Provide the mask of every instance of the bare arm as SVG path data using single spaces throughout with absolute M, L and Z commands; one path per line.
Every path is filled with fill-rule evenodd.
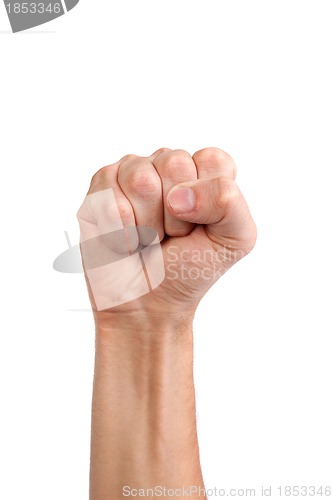
M 115 321 L 114 326 L 107 331 L 97 331 L 95 372 L 92 415 L 91 484 L 91 500 L 98 500 L 123 498 L 123 489 L 126 485 L 131 488 L 153 488 L 158 485 L 173 489 L 194 486 L 203 486 L 199 460 L 196 426 L 195 399 L 193 381 L 193 348 L 190 317 L 183 325 L 159 322 L 152 324 L 134 320 L 133 325 L 127 325 L 125 330 Z
M 163 149 L 146 158 L 131 155 L 101 170 L 93 177 L 88 195 L 78 213 L 81 230 L 81 250 L 88 288 L 96 322 L 96 354 L 92 417 L 90 500 L 114 500 L 122 498 L 133 488 L 137 490 L 160 486 L 173 490 L 192 487 L 203 488 L 197 440 L 195 398 L 193 380 L 193 350 L 192 321 L 198 304 L 206 292 L 220 276 L 252 249 L 256 238 L 256 229 L 247 205 L 235 182 L 236 168 L 230 156 L 216 148 L 208 148 L 191 155 L 184 151 Z M 192 489 L 191 498 L 203 498 L 203 491 L 195 495 Z M 153 234 L 147 228 L 153 228 Z

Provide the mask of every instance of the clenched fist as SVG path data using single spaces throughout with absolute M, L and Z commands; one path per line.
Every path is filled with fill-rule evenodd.
M 223 273 L 252 249 L 256 239 L 256 228 L 246 202 L 235 181 L 236 171 L 235 163 L 228 154 L 217 148 L 202 149 L 192 156 L 185 151 L 162 148 L 148 157 L 129 155 L 97 172 L 92 179 L 88 194 L 78 213 L 81 231 L 81 251 L 90 297 L 97 322 L 105 319 L 110 311 L 129 314 L 139 312 L 149 316 L 166 317 L 171 314 L 193 313 L 204 294 Z
M 94 175 L 89 191 L 78 213 L 81 230 L 81 249 L 83 264 L 96 323 L 95 369 L 92 414 L 90 500 L 122 499 L 125 485 L 129 485 L 137 491 L 141 488 L 153 488 L 158 485 L 183 491 L 192 488 L 192 499 L 202 498 L 203 481 L 199 457 L 196 428 L 195 394 L 193 380 L 193 348 L 192 321 L 198 303 L 208 289 L 225 271 L 252 249 L 256 238 L 256 228 L 246 203 L 235 182 L 236 168 L 230 156 L 216 148 L 206 148 L 192 155 L 182 150 L 160 149 L 149 157 L 127 156 L 114 164 L 103 168 Z

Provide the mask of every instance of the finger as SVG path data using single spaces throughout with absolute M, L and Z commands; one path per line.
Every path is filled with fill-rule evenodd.
M 117 177 L 119 168 L 119 164 L 101 168 L 94 176 L 87 196 L 79 212 L 81 219 L 89 223 L 89 233 L 94 236 L 109 235 L 109 237 L 104 239 L 110 248 L 121 253 L 135 250 L 138 245 L 138 236 L 135 229 L 135 217 L 130 203 L 118 185 Z M 120 229 L 125 229 L 122 238 L 120 237 L 122 233 Z M 115 233 L 114 238 L 110 233 Z M 92 228 L 95 224 L 95 229 Z
M 164 206 L 166 206 L 168 194 L 171 188 L 181 182 L 189 181 L 193 181 L 197 179 L 197 170 L 192 158 L 186 151 L 180 150 L 174 150 L 172 151 L 168 151 L 158 155 L 153 161 L 153 163 L 162 181 L 163 197 Z M 184 236 L 190 233 L 193 229 L 193 225 L 187 221 L 183 221 L 175 217 L 173 213 L 166 210 L 164 212 L 164 227 L 165 233 L 171 236 Z
M 219 177 L 214 179 L 205 179 L 194 182 L 181 183 L 175 187 L 169 192 L 168 199 L 168 211 L 181 220 L 197 224 L 204 224 L 207 235 L 213 242 L 231 249 L 241 248 L 246 253 L 251 250 L 255 242 L 256 236 L 256 228 L 246 202 L 234 180 L 224 177 Z
M 197 151 L 193 156 L 193 160 L 197 168 L 198 175 L 198 179 L 211 179 L 219 177 L 226 177 L 235 180 L 237 171 L 235 163 L 231 156 L 219 148 L 211 147 Z
M 119 213 L 123 226 L 135 226 L 135 217 L 130 203 L 122 191 L 118 183 L 118 175 L 120 163 L 119 161 L 118 163 L 102 168 L 93 176 L 88 194 L 93 194 L 97 192 L 112 188 Z M 107 218 L 103 218 L 103 208 L 100 203 L 94 211 L 98 210 L 98 215 L 102 217 L 101 225 L 105 224 L 106 230 L 111 225 L 112 227 L 113 203 L 108 204 L 107 197 L 105 200 L 104 207 L 106 211 L 110 210 L 110 218 L 107 213 Z
M 151 241 L 151 233 L 145 228 L 153 228 L 158 234 L 160 242 L 163 239 L 164 235 L 162 194 L 162 186 L 160 178 L 149 158 L 142 157 L 128 158 L 121 162 L 119 167 L 118 178 L 119 186 L 131 204 L 134 214 L 140 242 L 144 245 L 148 245 Z
M 172 151 L 170 148 L 161 148 L 157 150 L 150 156 L 150 160 L 153 161 L 160 155 L 164 153 Z

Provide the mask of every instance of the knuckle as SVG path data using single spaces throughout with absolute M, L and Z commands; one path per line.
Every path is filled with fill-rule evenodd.
M 194 154 L 197 156 L 199 156 L 203 159 L 208 161 L 225 162 L 233 162 L 233 160 L 231 156 L 223 150 L 216 147 L 209 147 L 201 150 Z
M 123 164 L 125 163 L 132 162 L 139 158 L 141 158 L 136 155 L 132 154 L 128 154 L 121 158 L 120 162 Z
M 96 172 L 92 177 L 89 190 L 89 193 L 95 192 L 101 189 L 106 188 L 111 178 L 111 172 L 112 166 L 111 165 L 103 167 Z
M 209 147 L 199 151 L 194 154 L 194 159 L 208 164 L 210 163 L 223 165 L 230 166 L 234 173 L 236 172 L 236 168 L 235 163 L 232 157 L 228 153 L 223 150 L 216 147 Z
M 186 151 L 182 150 L 176 150 L 169 153 L 167 153 L 163 159 L 162 166 L 164 175 L 171 178 L 178 174 L 179 174 L 179 170 L 182 165 L 186 162 L 187 165 L 188 160 L 192 160 L 191 156 Z
M 110 173 L 110 166 L 105 166 L 100 169 L 93 175 L 92 180 L 103 179 L 107 178 L 109 173 Z
M 122 165 L 119 172 L 119 178 L 120 184 L 126 186 L 126 190 L 135 195 L 140 196 L 153 196 L 158 195 L 161 191 L 161 183 L 158 175 L 149 160 L 144 157 L 135 157 L 129 165 L 123 164 Z
M 164 148 L 160 148 L 154 152 L 151 156 L 155 156 L 156 157 L 160 155 L 171 151 L 170 148 L 162 147 Z
M 134 194 L 141 195 L 157 195 L 160 191 L 160 182 L 158 178 L 150 172 L 146 170 L 138 170 L 133 172 L 129 180 L 129 185 L 131 190 Z

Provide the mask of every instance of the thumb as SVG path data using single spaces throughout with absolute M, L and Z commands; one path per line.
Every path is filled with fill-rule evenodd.
M 181 183 L 175 186 L 169 191 L 167 199 L 167 209 L 170 214 L 180 220 L 204 225 L 207 236 L 215 243 L 235 249 L 240 249 L 247 253 L 253 248 L 256 238 L 256 227 L 244 198 L 234 180 L 224 177 L 219 177 L 212 179 L 205 179 Z

